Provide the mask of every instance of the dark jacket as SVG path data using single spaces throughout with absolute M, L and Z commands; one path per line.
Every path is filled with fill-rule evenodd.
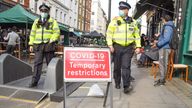
M 162 48 L 166 49 L 170 49 L 169 42 L 173 34 L 174 29 L 173 31 L 174 24 L 173 21 L 168 21 L 167 23 L 163 25 L 163 29 L 161 31 L 160 36 L 158 40 L 157 46 L 160 50 Z

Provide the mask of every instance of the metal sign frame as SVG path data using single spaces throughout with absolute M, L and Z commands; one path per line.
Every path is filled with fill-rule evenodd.
M 64 47 L 64 74 L 63 73 L 64 77 L 64 96 L 63 107 L 66 108 L 66 102 L 67 98 L 80 98 L 91 97 L 89 96 L 75 96 L 71 97 L 66 95 L 66 82 L 107 82 L 106 95 L 104 96 L 104 100 L 103 107 L 107 106 L 106 105 L 106 102 L 109 94 L 110 98 L 110 108 L 113 108 L 113 93 L 112 80 L 111 65 L 111 57 L 109 48 L 92 48 L 88 47 L 90 48 L 84 47 Z M 66 67 L 65 62 L 65 61 L 67 54 L 66 56 L 66 51 L 69 51 L 67 50 L 82 51 L 103 51 L 107 52 L 109 58 L 107 59 L 109 59 L 108 63 L 109 67 L 109 78 L 92 78 L 90 79 L 74 78 L 68 79 L 70 78 L 66 78 L 65 73 L 66 72 L 65 65 Z

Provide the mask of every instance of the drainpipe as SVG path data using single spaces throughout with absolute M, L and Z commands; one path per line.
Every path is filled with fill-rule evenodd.
M 110 23 L 111 17 L 111 0 L 109 0 L 108 7 L 108 25 Z
M 37 13 L 37 4 L 38 0 L 35 0 L 35 10 L 34 8 L 36 15 Z
M 85 34 L 86 28 L 86 11 L 87 7 L 86 9 L 87 0 L 85 0 L 85 3 L 84 10 L 85 8 L 84 13 L 84 25 L 83 30 Z

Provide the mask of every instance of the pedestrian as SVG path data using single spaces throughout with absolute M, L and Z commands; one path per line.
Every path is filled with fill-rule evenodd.
M 50 7 L 45 4 L 43 4 L 39 6 L 40 14 L 41 14 L 39 18 L 35 20 L 32 26 L 32 28 L 31 30 L 29 43 L 30 47 L 30 52 L 34 52 L 35 53 L 34 60 L 34 72 L 31 83 L 30 83 L 29 87 L 33 87 L 37 86 L 38 82 L 40 78 L 43 64 L 43 59 L 45 56 L 46 60 L 46 64 L 48 65 L 51 60 L 54 56 L 55 46 L 55 42 L 59 39 L 60 33 L 60 32 L 57 21 L 51 18 L 49 13 L 50 11 Z
M 173 34 L 174 29 L 173 28 L 175 27 L 171 17 L 170 15 L 164 15 L 162 18 L 162 20 L 163 24 L 164 24 L 158 40 L 159 41 L 155 41 L 155 44 L 152 46 L 153 48 L 158 47 L 159 49 L 159 66 L 160 76 L 160 80 L 159 78 L 156 82 L 155 80 L 154 86 L 164 85 L 166 83 L 165 79 L 167 71 L 168 57 L 171 51 L 169 44 L 169 42 Z
M 145 39 L 145 34 L 142 34 L 141 37 L 141 45 L 142 47 L 145 46 L 145 41 L 144 37 Z
M 13 26 L 10 31 L 12 31 L 8 33 L 7 36 L 4 37 L 4 40 L 8 41 L 8 43 L 6 49 L 6 53 L 13 55 L 14 53 L 14 51 L 16 47 L 17 42 L 19 45 L 20 43 L 20 38 L 18 34 L 16 33 L 17 29 L 16 26 Z
M 114 58 L 114 72 L 115 88 L 120 89 L 121 87 L 121 76 L 123 80 L 124 93 L 129 93 L 133 88 L 131 84 L 131 60 L 135 50 L 136 53 L 139 53 L 140 51 L 141 44 L 139 32 L 136 21 L 130 17 L 128 15 L 129 9 L 132 7 L 126 2 L 122 1 L 120 2 L 119 3 L 119 16 L 113 19 L 110 23 L 108 27 L 107 34 L 107 38 L 106 36 L 107 41 L 107 45 L 109 46 L 111 53 L 113 53 Z

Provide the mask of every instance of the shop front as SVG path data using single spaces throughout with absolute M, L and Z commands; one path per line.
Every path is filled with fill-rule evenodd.
M 191 79 L 192 81 L 192 72 L 191 74 L 192 70 L 192 9 L 191 4 L 192 6 L 192 0 L 187 0 L 186 4 L 185 2 L 186 6 L 185 15 L 184 19 L 183 30 L 182 36 L 183 35 L 181 38 L 182 43 L 181 44 L 181 48 L 179 52 L 180 52 L 179 61 L 181 63 L 186 64 L 190 66 L 189 75 L 189 79 Z

